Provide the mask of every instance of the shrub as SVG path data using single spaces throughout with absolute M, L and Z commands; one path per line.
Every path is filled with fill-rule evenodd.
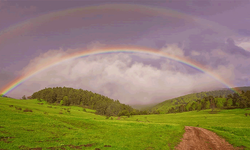
M 248 114 L 249 113 L 245 113 L 246 118 Z
M 18 110 L 22 110 L 23 109 L 19 107 L 15 107 L 17 111 Z
M 109 116 L 106 116 L 106 119 L 109 119 Z
M 24 100 L 26 100 L 25 94 L 22 98 Z
M 62 99 L 60 102 L 60 105 L 64 105 L 64 101 Z
M 113 120 L 112 116 L 111 119 L 112 120 Z
M 83 108 L 83 111 L 86 112 L 86 110 L 87 109 Z
M 23 109 L 23 112 L 33 112 L 33 111 L 28 109 L 27 107 L 24 111 Z

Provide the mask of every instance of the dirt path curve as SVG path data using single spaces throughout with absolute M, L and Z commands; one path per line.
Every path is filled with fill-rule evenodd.
M 183 136 L 182 141 L 176 148 L 178 150 L 235 150 L 235 148 L 231 145 L 222 138 L 210 131 L 202 128 L 196 127 L 187 126 L 186 125 L 185 130 L 186 131 Z M 239 149 L 240 148 L 236 148 L 237 149 Z

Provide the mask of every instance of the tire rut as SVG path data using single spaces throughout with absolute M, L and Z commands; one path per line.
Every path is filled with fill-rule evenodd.
M 238 150 L 242 148 L 235 148 L 224 139 L 220 137 L 214 133 L 208 130 L 202 128 L 196 127 L 186 126 L 185 129 L 186 132 L 184 134 L 182 140 L 178 146 L 176 148 L 175 146 L 176 150 Z

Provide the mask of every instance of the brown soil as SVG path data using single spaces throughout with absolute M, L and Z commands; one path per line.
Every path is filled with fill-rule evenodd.
M 175 148 L 178 150 L 238 150 L 243 148 L 235 148 L 222 138 L 217 135 L 214 133 L 205 129 L 197 127 L 194 127 L 186 126 L 185 129 L 186 132 L 184 134 L 182 140 L 178 146 Z

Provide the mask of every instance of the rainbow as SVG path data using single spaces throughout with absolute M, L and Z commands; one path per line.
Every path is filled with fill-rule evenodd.
M 94 55 L 100 54 L 119 53 L 139 53 L 153 55 L 166 58 L 177 61 L 192 67 L 196 69 L 209 75 L 223 84 L 235 92 L 237 93 L 241 92 L 236 88 L 232 88 L 235 86 L 228 81 L 227 81 L 207 68 L 196 62 L 187 58 L 177 56 L 163 52 L 158 50 L 146 48 L 138 47 L 131 47 L 125 46 L 127 47 L 112 47 L 100 49 L 90 50 L 86 50 L 73 53 L 70 54 L 59 58 L 54 59 L 43 64 L 37 66 L 33 69 L 32 69 L 25 74 L 20 77 L 19 77 L 14 80 L 9 84 L 2 89 L 0 90 L 0 94 L 6 95 L 7 94 L 14 89 L 30 78 L 31 78 L 35 75 L 49 68 L 57 65 L 63 62 L 71 60 L 78 58 Z
M 205 28 L 209 28 L 214 30 L 217 32 L 223 33 L 229 36 L 235 35 L 239 34 L 224 26 L 218 24 L 218 23 L 187 14 L 174 10 L 155 7 L 143 5 L 133 4 L 104 4 L 106 5 L 102 5 L 83 7 L 73 8 L 49 13 L 40 15 L 36 17 L 19 23 L 9 27 L 1 31 L 0 32 L 0 45 L 5 44 L 8 40 L 16 37 L 17 36 L 24 34 L 28 31 L 34 28 L 36 28 L 40 26 L 44 23 L 62 19 L 66 19 L 71 17 L 73 16 L 77 16 L 84 17 L 89 14 L 100 14 L 105 12 L 114 11 L 130 11 L 144 14 L 150 16 L 154 17 L 155 16 L 161 16 L 172 17 L 182 19 L 188 22 L 192 23 L 196 23 L 200 25 Z

